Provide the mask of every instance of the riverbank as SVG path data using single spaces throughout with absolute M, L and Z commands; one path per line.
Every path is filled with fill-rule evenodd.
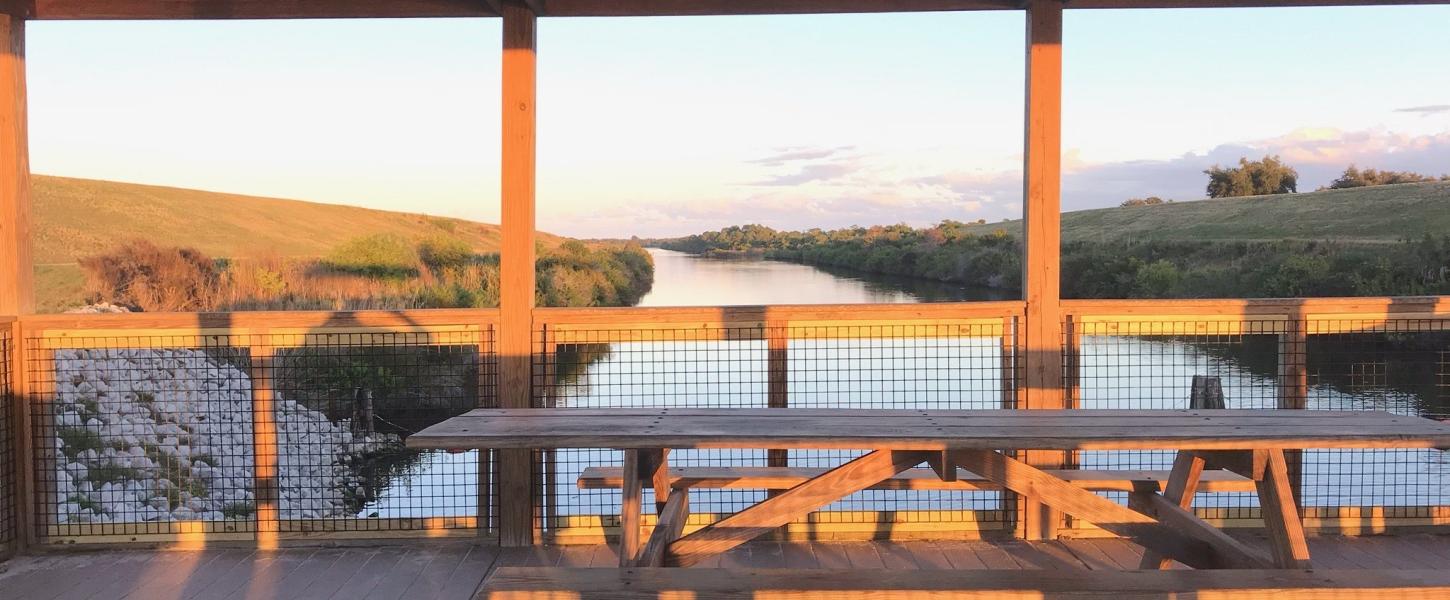
M 1062 252 L 1062 293 L 1065 298 L 1197 298 L 1220 297 L 1392 296 L 1450 293 L 1450 235 L 1384 243 L 1286 240 L 1280 241 L 1077 241 L 1064 244 Z M 1002 228 L 978 235 L 979 226 L 947 221 L 933 227 L 917 228 L 901 225 L 821 231 L 779 231 L 756 225 L 729 228 L 675 239 L 650 241 L 656 247 L 698 254 L 717 251 L 757 252 L 770 259 L 991 288 L 1013 293 L 1020 291 L 1023 249 L 1019 240 Z

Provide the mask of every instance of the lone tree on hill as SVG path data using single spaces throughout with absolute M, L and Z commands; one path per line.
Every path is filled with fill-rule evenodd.
M 1335 180 L 1326 188 L 1320 189 L 1341 189 L 1407 183 L 1414 183 L 1438 181 L 1450 181 L 1450 175 L 1443 175 L 1438 178 L 1407 171 L 1398 172 L 1394 171 L 1381 171 L 1371 168 L 1361 170 L 1352 164 L 1344 172 L 1340 177 Z
M 1216 198 L 1293 193 L 1297 192 L 1297 171 L 1281 162 L 1278 156 L 1267 156 L 1258 161 L 1250 161 L 1246 158 L 1241 158 L 1237 168 L 1225 168 L 1217 165 L 1203 172 L 1210 176 L 1206 191 L 1209 197 Z

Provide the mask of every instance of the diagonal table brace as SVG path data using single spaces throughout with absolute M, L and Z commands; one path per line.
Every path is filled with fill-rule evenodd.
M 1223 556 L 1215 546 L 1165 526 L 1153 517 L 1130 509 L 1088 491 L 1076 487 L 1043 471 L 995 451 L 985 450 L 952 450 L 951 457 L 956 464 L 1021 495 L 1036 497 L 1044 504 L 1129 539 L 1159 555 L 1174 559 L 1195 568 L 1224 568 L 1239 562 Z
M 928 460 L 932 453 L 928 451 L 910 451 L 876 450 L 843 464 L 709 526 L 696 531 L 673 542 L 666 552 L 665 563 L 669 566 L 689 566 L 709 556 L 726 551 L 853 493 L 860 491 Z

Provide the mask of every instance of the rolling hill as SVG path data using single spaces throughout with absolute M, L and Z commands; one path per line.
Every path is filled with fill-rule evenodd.
M 83 278 L 77 260 L 109 250 L 130 239 L 145 238 L 159 245 L 194 247 L 215 258 L 260 256 L 319 257 L 350 238 L 382 233 L 413 239 L 441 233 L 471 242 L 478 253 L 496 252 L 500 244 L 500 228 L 495 225 L 450 218 L 294 200 L 268 198 L 167 187 L 40 175 L 32 175 L 32 222 L 34 260 L 37 265 L 37 304 L 42 312 L 58 311 L 77 304 L 82 294 Z M 565 238 L 539 233 L 540 242 L 551 247 L 560 244 Z
M 37 175 L 32 177 L 34 260 L 41 265 L 65 264 L 109 249 L 129 239 L 145 238 L 162 245 L 192 246 L 214 257 L 236 257 L 269 254 L 288 256 L 321 256 L 343 241 L 362 235 L 384 233 L 413 238 L 444 232 L 472 242 L 479 253 L 497 251 L 500 241 L 499 226 L 457 219 L 319 203 L 105 181 Z M 550 246 L 563 240 L 543 233 L 539 238 Z
M 1128 239 L 1178 241 L 1338 240 L 1347 242 L 1378 243 L 1419 238 L 1426 234 L 1437 236 L 1450 232 L 1450 182 L 1393 185 L 1281 195 L 1199 200 L 1151 206 L 1119 207 L 1071 212 L 1062 214 L 1063 241 L 1115 241 Z M 1022 230 L 1021 219 L 971 226 L 969 230 L 982 236 L 998 228 L 1020 237 Z

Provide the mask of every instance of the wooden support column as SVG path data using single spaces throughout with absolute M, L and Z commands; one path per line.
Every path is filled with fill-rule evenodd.
M 22 17 L 0 13 L 0 89 L 0 315 L 25 315 L 34 311 L 33 268 L 31 253 L 30 198 L 25 60 L 25 22 Z
M 1023 381 L 1026 409 L 1058 409 L 1067 407 L 1064 380 L 1062 317 L 1060 302 L 1060 222 L 1062 31 L 1063 3 L 1059 0 L 1029 0 L 1027 4 L 1027 56 L 1024 161 L 1024 279 L 1025 321 L 1023 340 Z M 1029 496 L 1025 498 L 1018 522 L 1020 534 L 1029 540 L 1054 538 L 1062 515 Z M 1028 465 L 1044 468 L 1064 468 L 1070 460 L 1067 452 L 1026 450 L 1024 457 Z
M 501 227 L 502 231 L 499 348 L 499 399 L 501 408 L 528 408 L 531 404 L 532 317 L 535 297 L 535 263 L 536 15 L 521 0 L 503 0 L 501 7 L 503 25 L 502 82 Z M 520 546 L 534 544 L 533 451 L 525 449 L 499 450 L 499 511 L 500 543 L 505 546 Z

